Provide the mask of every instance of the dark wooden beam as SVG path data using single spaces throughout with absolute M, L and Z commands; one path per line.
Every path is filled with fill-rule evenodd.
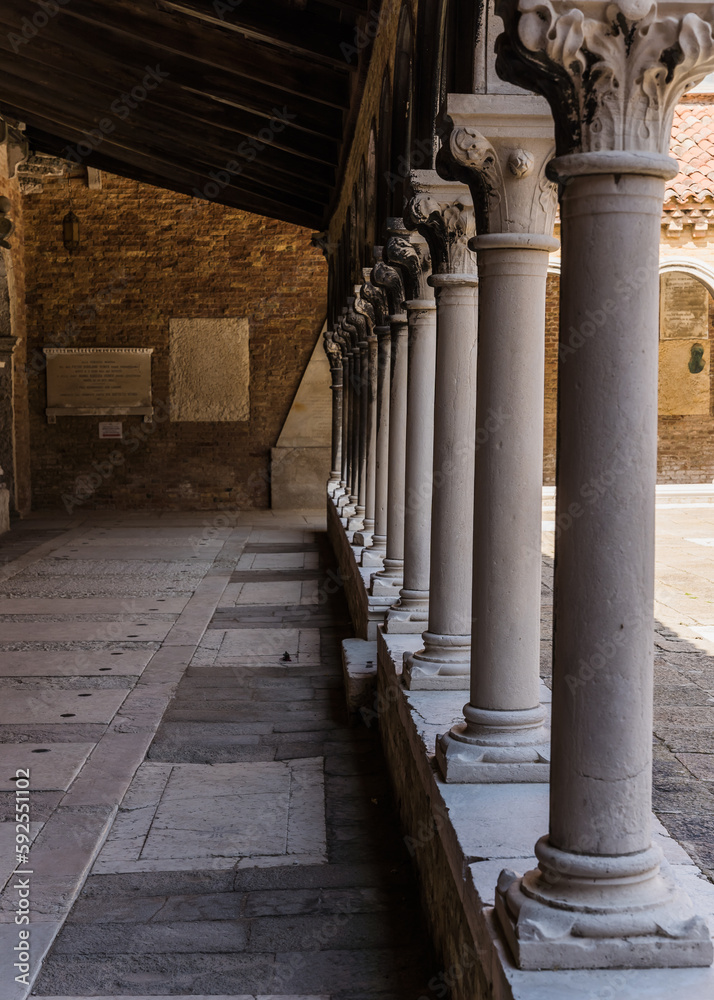
M 221 163 L 240 155 L 236 152 L 242 147 L 271 149 L 273 163 L 288 174 L 300 172 L 301 160 L 309 161 L 312 177 L 328 187 L 334 185 L 338 148 L 336 143 L 291 128 L 289 123 L 273 132 L 267 128 L 267 120 L 241 112 L 246 129 L 240 132 L 204 121 L 157 101 L 164 91 L 160 88 L 145 101 L 133 111 L 121 101 L 120 91 L 112 91 L 103 85 L 80 81 L 60 71 L 46 69 L 17 56 L 8 55 L 2 62 L 8 74 L 0 96 L 31 111 L 41 109 L 54 119 L 65 122 L 80 130 L 95 128 L 102 119 L 109 120 L 114 128 L 127 124 L 150 130 L 151 134 L 173 138 L 178 150 L 186 142 L 204 146 L 215 153 L 209 158 Z M 113 107 L 118 109 L 123 118 L 118 116 Z
M 221 4 L 207 5 L 201 0 L 157 0 L 158 8 L 231 32 L 236 32 L 308 58 L 318 58 L 344 69 L 345 63 L 344 48 L 354 47 L 356 26 L 318 16 L 304 9 L 281 7 L 275 3 L 267 4 L 262 0 L 242 0 L 234 5 L 225 1 Z
M 159 174 L 155 170 L 156 164 L 140 153 L 107 144 L 106 148 L 96 152 L 86 159 L 87 165 L 162 188 L 193 196 L 194 189 L 199 188 L 207 181 L 204 176 L 191 170 L 186 166 L 173 163 L 162 165 Z M 320 228 L 324 222 L 321 207 L 306 201 L 298 203 L 295 199 L 282 200 L 251 187 L 227 185 L 210 201 L 310 228 Z M 27 133 L 32 147 L 38 151 L 58 156 L 57 137 L 30 126 Z
M 101 77 L 115 63 L 137 67 L 137 74 L 146 66 L 161 65 L 162 70 L 183 86 L 200 91 L 210 82 L 229 97 L 233 78 L 271 84 L 283 92 L 283 101 L 289 103 L 289 94 L 308 97 L 317 102 L 343 108 L 349 105 L 349 73 L 323 67 L 235 36 L 227 40 L 217 31 L 211 39 L 182 29 L 175 19 L 129 18 L 119 8 L 119 3 L 104 4 L 94 0 L 72 0 L 71 4 L 61 8 L 42 30 L 41 35 L 59 45 L 65 53 L 81 58 Z M 4 0 L 0 9 L 0 24 L 5 31 L 21 36 L 23 20 L 27 18 L 27 0 Z
M 86 148 L 82 143 L 86 138 L 81 131 L 64 121 L 42 116 L 31 111 L 3 96 L 0 100 L 0 111 L 11 117 L 24 118 L 28 124 L 42 132 L 45 142 L 54 137 L 53 152 L 57 155 L 75 162 L 87 163 L 92 151 L 123 150 L 141 155 L 152 167 L 152 172 L 160 177 L 169 164 L 188 168 L 193 174 L 203 177 L 197 192 L 212 188 L 217 181 L 230 181 L 231 186 L 241 186 L 273 196 L 307 202 L 323 211 L 330 193 L 328 188 L 315 184 L 309 176 L 303 177 L 294 172 L 276 170 L 266 158 L 265 152 L 253 162 L 242 164 L 240 174 L 226 170 L 226 165 L 239 162 L 233 158 L 220 156 L 214 161 L 208 158 L 204 147 L 185 144 L 179 157 L 175 156 L 176 142 L 155 136 L 146 130 L 133 127 L 125 131 L 119 129 L 95 142 L 90 140 Z

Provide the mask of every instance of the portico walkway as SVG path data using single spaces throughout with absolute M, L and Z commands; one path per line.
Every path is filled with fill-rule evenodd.
M 416 997 L 426 993 L 432 976 L 409 857 L 400 835 L 375 731 L 347 728 L 341 685 L 340 639 L 351 634 L 346 609 L 324 538 L 324 519 L 259 512 L 236 517 L 206 514 L 93 514 L 72 519 L 33 517 L 0 542 L 9 559 L 0 570 L 0 738 L 2 815 L 0 996 L 7 1000 L 24 997 L 29 989 L 15 982 L 20 879 L 30 883 L 30 981 L 47 953 L 32 993 L 41 997 L 249 996 Z M 29 874 L 14 877 L 15 787 L 23 788 L 29 768 L 31 837 Z

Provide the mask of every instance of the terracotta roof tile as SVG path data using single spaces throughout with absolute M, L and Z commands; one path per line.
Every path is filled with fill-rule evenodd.
M 671 153 L 680 161 L 680 171 L 676 178 L 667 184 L 665 199 L 667 203 L 701 202 L 714 198 L 714 110 L 713 97 L 706 95 L 701 103 L 682 103 L 675 110 L 671 147 Z

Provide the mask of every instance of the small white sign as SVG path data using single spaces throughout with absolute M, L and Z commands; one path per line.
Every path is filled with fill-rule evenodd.
M 99 422 L 99 439 L 122 439 L 123 435 L 123 426 L 122 422 Z

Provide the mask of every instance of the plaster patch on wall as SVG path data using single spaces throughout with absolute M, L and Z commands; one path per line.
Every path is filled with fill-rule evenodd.
M 249 320 L 242 318 L 182 319 L 170 319 L 169 337 L 171 420 L 177 422 L 236 422 L 250 420 L 249 380 L 250 376 L 249 345 Z
M 697 341 L 674 340 L 660 341 L 659 350 L 659 414 L 664 415 L 708 415 L 710 410 L 710 386 L 709 369 L 710 349 L 708 340 Z

